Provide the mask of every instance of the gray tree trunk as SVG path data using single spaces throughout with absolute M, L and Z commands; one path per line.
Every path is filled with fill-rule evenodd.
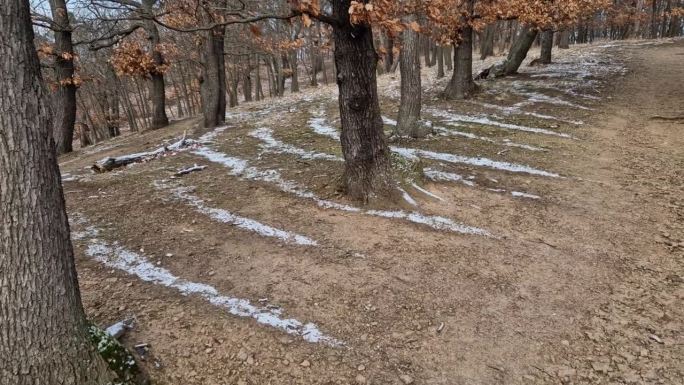
M 166 107 L 165 82 L 163 71 L 159 70 L 154 70 L 150 75 L 151 86 L 150 91 L 150 95 L 153 107 L 152 115 L 151 128 L 155 129 L 167 126 L 169 123 L 165 108 Z M 155 22 L 151 19 L 144 22 L 144 28 L 148 36 L 149 46 L 149 50 L 152 54 L 152 58 L 156 67 L 161 68 L 164 64 L 164 60 L 162 54 L 158 51 L 158 46 L 161 42 L 158 28 Z M 143 0 L 142 4 L 144 13 L 149 15 L 153 15 L 153 7 L 157 0 Z
M 295 93 L 299 92 L 298 69 L 298 61 L 297 50 L 295 49 L 289 53 L 289 58 L 290 68 L 292 72 L 291 79 L 291 93 Z
M 225 123 L 226 103 L 226 81 L 225 74 L 224 43 L 225 27 L 220 26 L 206 32 L 203 43 L 202 62 L 202 75 L 200 84 L 202 100 L 203 122 L 205 128 L 212 128 Z
M 332 4 L 333 16 L 338 22 L 332 25 L 335 48 L 336 77 L 339 90 L 339 106 L 342 126 L 341 141 L 345 164 L 343 179 L 347 195 L 354 199 L 366 202 L 377 195 L 388 195 L 392 192 L 390 154 L 384 135 L 377 89 L 376 67 L 378 58 L 374 47 L 371 27 L 365 24 L 351 25 L 349 17 L 350 0 L 334 0 Z
M 550 64 L 552 61 L 552 53 L 554 38 L 554 30 L 546 30 L 548 31 L 543 31 L 540 35 L 541 52 L 540 59 L 540 64 Z
M 50 131 L 53 122 L 47 105 L 48 97 L 43 86 L 39 61 L 36 53 L 28 0 L 3 0 L 0 4 L 0 90 L 0 166 L 0 281 L 0 377 L 3 385 L 59 384 L 64 385 L 100 385 L 112 382 L 113 376 L 89 339 L 86 320 L 81 301 L 54 143 Z
M 437 49 L 437 66 L 438 64 L 437 78 L 440 79 L 444 77 L 445 76 L 444 63 L 444 54 L 445 50 L 443 46 L 439 45 Z
M 484 60 L 488 57 L 494 55 L 494 39 L 496 32 L 496 24 L 488 24 L 481 35 L 480 48 L 480 59 Z
M 56 144 L 57 154 L 63 154 L 73 151 L 74 126 L 76 118 L 76 94 L 77 88 L 73 81 L 74 71 L 72 32 L 65 0 L 50 0 L 50 7 L 55 28 L 54 34 L 55 42 L 54 61 L 56 85 L 57 89 L 53 97 L 54 109 L 54 124 L 52 133 Z
M 428 132 L 419 125 L 422 104 L 421 99 L 421 75 L 419 45 L 420 35 L 411 28 L 407 28 L 402 33 L 402 47 L 400 57 L 401 91 L 401 98 L 399 110 L 398 123 L 395 129 L 395 133 L 400 136 L 423 137 L 427 136 Z M 405 24 L 416 20 L 416 15 L 409 15 L 404 20 Z
M 473 29 L 469 26 L 465 26 L 461 32 L 461 43 L 455 48 L 454 55 L 455 68 L 453 72 L 452 77 L 444 92 L 444 97 L 449 100 L 458 99 L 465 99 L 470 98 L 475 91 L 475 85 L 472 73 Z M 472 15 L 474 1 L 470 0 L 467 5 L 469 11 Z

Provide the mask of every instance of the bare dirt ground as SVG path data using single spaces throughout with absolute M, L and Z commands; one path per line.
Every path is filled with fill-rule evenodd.
M 164 384 L 604 384 L 684 384 L 684 83 L 684 40 L 657 43 L 631 42 L 578 47 L 559 54 L 553 66 L 528 68 L 515 78 L 486 82 L 474 102 L 448 103 L 437 98 L 441 83 L 428 73 L 425 118 L 432 121 L 438 135 L 424 141 L 392 140 L 397 153 L 409 148 L 420 160 L 419 167 L 440 172 L 422 175 L 410 164 L 403 184 L 408 200 L 358 212 L 338 194 L 336 178 L 342 168 L 334 130 L 337 126 L 335 92 L 331 85 L 301 96 L 245 105 L 230 113 L 228 129 L 212 134 L 210 144 L 104 174 L 91 175 L 84 169 L 103 156 L 121 155 L 152 148 L 187 131 L 198 137 L 192 119 L 140 136 L 128 136 L 61 158 L 67 202 L 72 220 L 83 299 L 90 317 L 103 326 L 133 316 L 137 325 L 122 339 L 126 345 L 149 344 L 144 363 L 156 383 Z M 397 79 L 385 75 L 380 84 L 385 115 L 392 118 L 397 111 Z M 273 326 L 273 316 L 311 322 L 328 340 L 294 327 L 289 334 Z M 267 236 L 225 215 L 229 212 L 289 232 Z M 211 286 L 219 295 L 247 300 L 259 309 L 236 311 L 199 283 Z M 467 227 L 436 228 L 416 222 L 440 216 Z M 208 169 L 172 179 L 176 170 L 197 163 Z M 482 228 L 490 235 L 464 234 L 458 230 Z M 201 155 L 204 148 L 225 156 L 219 159 Z M 491 119 L 487 121 L 455 118 L 454 114 Z M 317 244 L 299 241 L 288 234 L 297 234 Z M 399 167 L 412 157 L 396 156 Z M 99 230 L 87 234 L 87 223 Z

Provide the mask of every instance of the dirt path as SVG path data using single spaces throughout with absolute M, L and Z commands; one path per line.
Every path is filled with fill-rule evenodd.
M 148 368 L 159 384 L 363 384 L 682 383 L 684 299 L 684 138 L 681 117 L 684 112 L 684 41 L 654 46 L 631 44 L 602 48 L 613 61 L 628 66 L 626 77 L 613 72 L 584 79 L 586 46 L 570 53 L 561 75 L 576 71 L 582 83 L 561 93 L 557 73 L 534 69 L 515 79 L 490 83 L 476 101 L 449 105 L 427 98 L 434 121 L 450 109 L 475 115 L 492 103 L 519 106 L 519 114 L 496 118 L 510 125 L 539 127 L 550 133 L 570 133 L 575 139 L 477 124 L 458 127 L 461 136 L 392 144 L 437 153 L 459 153 L 471 163 L 484 157 L 560 174 L 560 178 L 426 159 L 430 167 L 466 177 L 465 183 L 448 183 L 426 180 L 422 186 L 439 199 L 406 187 L 418 206 L 382 207 L 394 214 L 331 208 L 328 204 L 351 205 L 337 196 L 330 175 L 339 175 L 341 162 L 305 158 L 320 153 L 340 154 L 334 139 L 309 132 L 310 121 L 335 123 L 334 101 L 323 88 L 315 101 L 283 101 L 270 106 L 250 106 L 232 119 L 233 126 L 219 134 L 211 150 L 223 154 L 221 165 L 191 150 L 119 171 L 65 183 L 70 213 L 98 228 L 97 239 L 77 238 L 78 264 L 84 299 L 90 316 L 103 325 L 133 315 L 138 325 L 123 341 L 128 344 L 149 343 Z M 216 299 L 226 295 L 247 300 L 266 315 L 315 323 L 318 331 L 344 344 L 312 343 L 263 321 L 228 314 L 229 305 Z M 76 174 L 103 154 L 123 154 L 153 147 L 160 139 L 184 132 L 193 122 L 189 121 L 138 140 L 128 138 L 97 154 L 78 154 L 63 160 L 62 171 Z M 438 230 L 395 215 L 399 209 L 419 211 L 421 220 L 437 215 L 491 232 L 492 237 Z M 234 220 L 227 212 L 312 239 L 315 246 L 261 233 Z M 108 255 L 94 261 L 93 246 L 105 246 L 135 261 L 116 265 Z M 176 169 L 196 163 L 208 163 L 207 170 L 171 180 Z M 291 147 L 271 141 L 268 148 L 253 134 L 258 128 Z M 202 200 L 192 203 L 174 198 L 175 187 Z M 397 108 L 395 99 L 383 99 L 383 112 Z M 526 95 L 498 91 L 520 86 Z M 86 225 L 77 220 L 73 227 L 85 235 Z M 161 269 L 178 280 L 159 279 Z M 282 316 L 267 305 L 283 307 Z M 564 118 L 549 122 L 547 114 Z

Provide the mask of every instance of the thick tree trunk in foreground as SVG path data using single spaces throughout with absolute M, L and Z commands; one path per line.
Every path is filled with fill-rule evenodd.
M 53 97 L 54 107 L 54 124 L 52 133 L 55 141 L 57 153 L 62 154 L 74 151 L 72 147 L 77 106 L 76 99 L 76 92 L 77 88 L 73 81 L 74 67 L 72 33 L 65 0 L 50 0 L 50 7 L 53 20 L 56 26 L 54 34 L 55 40 L 55 74 L 57 89 Z
M 149 42 L 149 49 L 152 54 L 152 58 L 157 69 L 150 74 L 151 87 L 150 88 L 150 95 L 153 105 L 151 128 L 156 129 L 169 125 L 169 121 L 165 109 L 166 105 L 165 86 L 165 81 L 163 72 L 164 60 L 162 55 L 158 48 L 161 41 L 158 28 L 155 22 L 151 20 L 146 20 L 144 24 L 144 28 L 147 33 Z M 144 13 L 150 15 L 154 14 L 152 9 L 157 0 L 144 0 L 142 4 Z
M 2 384 L 15 385 L 51 384 L 70 385 L 101 385 L 110 382 L 113 378 L 89 339 L 84 311 L 82 307 L 54 143 L 49 131 L 52 123 L 42 82 L 39 63 L 35 48 L 28 0 L 3 0 L 0 4 L 0 87 L 3 91 L 0 95 L 0 257 L 0 363 L 0 377 Z
M 372 29 L 367 25 L 350 25 L 349 14 L 350 0 L 334 0 L 333 5 L 333 16 L 338 22 L 332 25 L 335 47 L 335 61 L 337 72 L 337 82 L 339 89 L 339 104 L 342 130 L 341 141 L 345 164 L 345 169 L 343 179 L 347 194 L 353 199 L 367 201 L 376 195 L 389 195 L 391 188 L 391 168 L 388 148 L 384 135 L 378 97 L 376 73 L 377 57 L 373 42 Z
M 473 33 L 472 28 L 468 27 L 463 29 L 461 36 L 461 43 L 455 48 L 454 55 L 454 59 L 455 67 L 451 78 L 444 92 L 444 97 L 449 100 L 470 98 L 476 89 L 472 74 L 472 37 Z
M 421 74 L 419 49 L 419 34 L 411 28 L 406 28 L 402 34 L 402 47 L 400 57 L 401 91 L 401 100 L 399 110 L 398 123 L 394 132 L 400 136 L 410 136 L 416 138 L 427 136 L 428 132 L 419 127 L 419 123 L 421 111 Z M 410 23 L 416 20 L 415 15 L 409 15 L 403 22 Z
M 554 38 L 553 40 L 554 34 L 554 30 L 548 30 L 542 32 L 540 36 L 541 49 L 540 62 L 542 64 L 550 64 L 552 61 L 552 53 Z
M 225 27 L 217 27 L 208 31 L 207 30 L 204 42 L 203 63 L 201 83 L 202 107 L 205 128 L 212 128 L 225 123 L 226 105 L 226 84 L 225 71 L 224 48 L 224 41 Z

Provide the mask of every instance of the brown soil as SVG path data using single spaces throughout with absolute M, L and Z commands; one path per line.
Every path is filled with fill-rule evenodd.
M 455 137 L 439 137 L 415 143 L 403 139 L 395 144 L 521 163 L 559 173 L 566 178 L 549 178 L 426 161 L 429 165 L 475 177 L 477 188 L 445 183 L 424 183 L 425 188 L 445 199 L 441 201 L 411 191 L 422 211 L 490 230 L 496 238 L 448 233 L 402 221 L 318 208 L 313 202 L 281 192 L 270 184 L 240 179 L 188 152 L 64 183 L 69 212 L 83 215 L 103 230 L 102 237 L 145 255 L 177 276 L 214 286 L 221 292 L 257 303 L 261 297 L 284 308 L 287 316 L 316 323 L 323 332 L 345 342 L 344 348 L 310 343 L 247 319 L 235 317 L 201 299 L 140 280 L 124 272 L 105 267 L 85 255 L 83 242 L 75 241 L 83 299 L 90 317 L 103 326 L 133 315 L 137 326 L 122 339 L 129 346 L 146 342 L 151 348 L 145 363 L 155 382 L 161 384 L 513 384 L 525 383 L 684 384 L 684 127 L 679 119 L 684 113 L 683 40 L 660 45 L 627 45 L 603 49 L 630 69 L 626 76 L 607 74 L 593 90 L 601 100 L 576 98 L 540 87 L 535 90 L 592 107 L 593 112 L 540 103 L 524 109 L 587 122 L 581 126 L 510 115 L 505 121 L 571 133 L 577 140 L 499 130 L 470 124 L 462 130 L 547 148 L 548 152 L 533 152 Z M 331 161 L 302 161 L 288 154 L 260 154 L 259 141 L 246 135 L 254 128 L 269 125 L 281 141 L 310 150 L 339 154 L 334 142 L 305 130 L 311 112 L 323 107 L 333 123 L 335 101 L 327 87 L 311 102 L 284 100 L 266 116 L 233 119 L 216 148 L 248 159 L 259 168 L 272 168 L 325 198 L 344 202 L 335 190 L 342 163 Z M 151 186 L 153 181 L 170 177 L 176 169 L 195 163 L 210 165 L 206 170 L 179 178 L 176 183 L 197 187 L 194 193 L 211 205 L 318 240 L 319 247 L 289 245 L 213 221 Z M 125 154 L 154 147 L 193 128 L 197 120 L 189 120 L 143 136 L 132 135 L 100 145 L 102 152 L 86 149 L 62 159 L 62 173 L 86 175 L 84 168 L 106 155 Z M 477 101 L 510 105 L 524 99 L 500 93 L 513 80 L 534 87 L 552 79 L 532 78 L 535 68 L 514 79 L 486 83 Z M 445 103 L 434 99 L 438 86 L 426 96 L 427 104 L 463 113 L 494 112 L 472 103 Z M 515 198 L 485 188 L 540 194 L 541 200 Z M 397 108 L 397 102 L 389 97 L 382 102 L 387 116 Z M 240 108 L 257 112 L 263 103 Z M 576 60 L 588 47 L 573 50 Z

